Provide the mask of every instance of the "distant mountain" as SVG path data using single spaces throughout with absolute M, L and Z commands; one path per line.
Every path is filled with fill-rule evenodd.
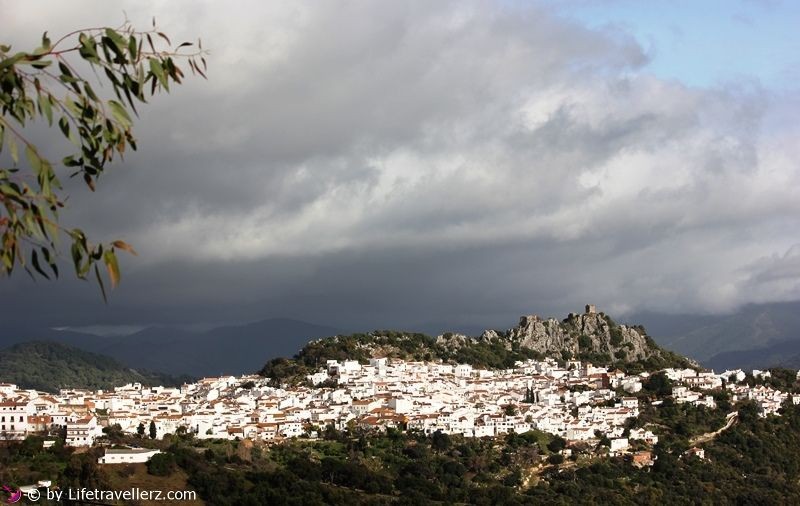
M 125 336 L 106 337 L 69 331 L 59 331 L 51 329 L 16 329 L 12 332 L 3 329 L 0 339 L 0 346 L 5 347 L 16 343 L 35 340 L 61 343 L 88 351 L 109 356 L 131 367 L 177 375 L 186 374 L 197 377 L 227 374 L 236 375 L 255 372 L 262 366 L 265 359 L 294 354 L 310 340 L 340 333 L 337 329 L 290 319 L 276 318 L 243 325 L 223 326 L 206 331 L 191 331 L 168 327 L 149 327 L 133 334 Z
M 166 327 L 151 327 L 131 335 L 115 339 L 102 348 L 102 352 L 134 367 L 139 367 L 175 374 L 189 374 L 195 376 L 213 376 L 217 375 L 254 373 L 262 366 L 265 359 L 294 354 L 310 340 L 337 334 L 337 329 L 289 319 L 270 319 L 239 326 L 224 326 L 204 332 L 194 332 Z
M 0 381 L 14 383 L 21 387 L 53 392 L 63 388 L 107 389 L 129 383 L 138 382 L 148 385 L 178 385 L 190 378 L 175 378 L 167 375 L 134 370 L 109 357 L 89 352 L 70 346 L 53 342 L 36 341 L 16 344 L 8 348 L 0 350 Z
M 292 356 L 311 340 L 342 334 L 339 329 L 288 319 L 269 319 L 249 324 L 223 326 L 206 331 L 193 331 L 172 327 L 150 327 L 128 336 L 105 337 L 80 332 L 30 328 L 0 329 L 0 347 L 6 347 L 16 343 L 35 340 L 54 341 L 110 356 L 131 367 L 174 374 L 187 374 L 198 377 L 225 374 L 240 374 L 255 372 L 270 358 Z M 716 368 L 754 367 L 761 368 L 776 365 L 791 367 L 800 366 L 800 327 L 800 302 L 774 304 L 750 305 L 731 315 L 673 315 L 646 313 L 630 316 L 627 320 L 644 325 L 658 345 L 694 359 L 706 366 Z M 451 326 L 467 335 L 479 335 L 479 330 L 472 324 Z M 426 326 L 431 330 L 444 328 L 444 323 L 432 323 Z M 628 350 L 608 348 L 612 355 L 620 352 Z M 569 346 L 570 353 L 576 352 L 574 339 Z
M 756 369 L 765 369 L 769 367 L 784 367 L 794 369 L 800 368 L 800 339 L 788 341 L 783 341 L 767 347 L 741 351 L 731 351 L 719 353 L 704 362 L 705 365 L 718 371 L 723 370 L 740 368 L 745 370 Z
M 800 354 L 800 302 L 746 305 L 734 314 L 717 316 L 642 314 L 633 317 L 648 327 L 659 344 L 680 353 L 696 359 L 705 365 L 716 369 L 725 368 L 762 368 L 775 365 L 785 365 L 790 356 Z
M 6 348 L 15 344 L 34 341 L 43 341 L 61 343 L 76 347 L 84 350 L 96 352 L 108 346 L 110 339 L 102 336 L 66 330 L 60 330 L 30 326 L 24 327 L 9 327 L 3 326 L 0 329 L 0 349 Z

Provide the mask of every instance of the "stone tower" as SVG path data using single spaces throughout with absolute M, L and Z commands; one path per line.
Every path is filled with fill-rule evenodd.
M 594 314 L 598 311 L 596 311 L 596 306 L 593 304 L 587 304 L 585 307 L 585 312 L 588 314 Z

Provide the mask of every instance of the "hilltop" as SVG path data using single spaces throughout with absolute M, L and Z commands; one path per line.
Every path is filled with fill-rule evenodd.
M 385 330 L 378 330 L 368 333 L 335 336 L 311 341 L 292 358 L 277 358 L 268 362 L 259 373 L 265 376 L 280 379 L 300 377 L 324 365 L 326 360 L 356 360 L 364 362 L 371 358 L 383 357 L 470 364 L 477 367 L 492 368 L 509 368 L 518 360 L 552 358 L 562 361 L 573 359 L 585 360 L 597 365 L 613 366 L 626 371 L 658 370 L 667 367 L 698 367 L 696 362 L 659 347 L 642 326 L 619 325 L 609 316 L 588 305 L 582 314 L 571 313 L 563 320 L 532 315 L 522 316 L 518 325 L 504 331 L 486 330 L 479 336 L 472 337 L 454 333 L 445 333 L 435 338 L 424 334 Z
M 74 347 L 55 342 L 35 341 L 17 344 L 6 349 L 0 350 L 0 382 L 8 382 L 26 388 L 55 392 L 62 388 L 106 389 L 137 382 L 149 385 L 178 385 L 189 378 L 175 378 L 165 374 L 152 373 L 131 369 L 109 357 L 84 351 Z

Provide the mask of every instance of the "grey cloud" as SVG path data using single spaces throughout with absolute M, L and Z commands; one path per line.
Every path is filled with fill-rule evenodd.
M 795 124 L 783 120 L 787 107 L 797 110 L 797 97 L 780 97 L 747 82 L 714 89 L 692 88 L 647 74 L 647 52 L 621 29 L 589 30 L 539 4 L 512 6 L 488 2 L 285 4 L 251 2 L 230 7 L 214 3 L 129 4 L 125 8 L 135 23 L 154 15 L 176 39 L 202 37 L 212 50 L 208 82 L 194 80 L 143 110 L 137 129 L 142 149 L 106 176 L 97 195 L 78 188 L 66 221 L 86 224 L 95 237 L 123 237 L 135 244 L 142 257 L 124 260 L 124 281 L 109 309 L 97 304 L 93 289 L 70 282 L 32 285 L 19 278 L 0 285 L 0 296 L 25 316 L 39 297 L 51 303 L 47 321 L 72 325 L 257 318 L 271 315 L 378 325 L 439 319 L 493 323 L 533 310 L 560 315 L 591 299 L 617 313 L 643 309 L 723 311 L 753 300 L 768 300 L 776 278 L 783 288 L 776 298 L 796 297 L 798 280 L 791 272 L 769 267 L 776 277 L 743 272 L 757 260 L 788 249 L 800 229 Z M 18 4 L 11 5 L 12 35 L 22 41 L 35 23 L 56 32 L 90 24 L 116 24 L 119 7 L 92 2 L 86 20 L 64 5 L 43 17 Z

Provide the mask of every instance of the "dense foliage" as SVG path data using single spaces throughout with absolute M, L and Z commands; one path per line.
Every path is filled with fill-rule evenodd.
M 53 392 L 57 392 L 61 388 L 74 388 L 105 389 L 130 383 L 138 382 L 148 385 L 178 385 L 189 378 L 176 378 L 160 373 L 139 372 L 129 368 L 109 357 L 88 352 L 59 343 L 49 342 L 25 342 L 0 351 L 0 382 L 10 382 L 21 387 Z

